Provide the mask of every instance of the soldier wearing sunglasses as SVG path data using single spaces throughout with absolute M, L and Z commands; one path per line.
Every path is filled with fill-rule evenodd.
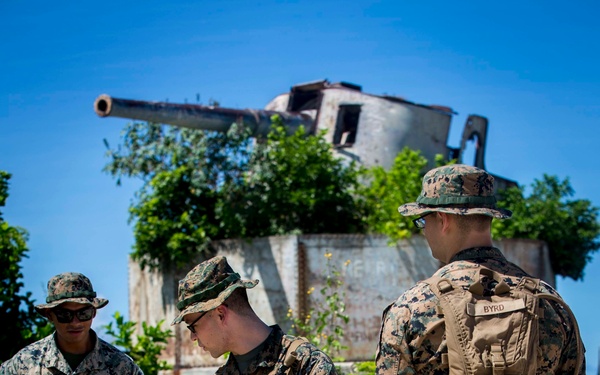
M 255 287 L 259 280 L 243 280 L 231 267 L 224 256 L 217 256 L 197 265 L 179 283 L 179 300 L 177 304 L 179 314 L 172 324 L 184 323 L 190 332 L 190 339 L 194 341 L 214 358 L 218 358 L 228 351 L 230 354 L 226 363 L 217 370 L 216 375 L 337 375 L 336 369 L 332 361 L 326 354 L 304 339 L 285 334 L 277 324 L 269 326 L 258 317 L 249 302 L 246 290 Z
M 17 374 L 90 374 L 105 375 L 112 374 L 143 375 L 141 369 L 135 364 L 131 358 L 97 336 L 91 326 L 97 310 L 107 305 L 109 300 L 102 298 L 98 298 L 89 279 L 81 273 L 61 273 L 51 278 L 48 284 L 48 295 L 46 299 L 46 304 L 35 305 L 36 311 L 48 319 L 54 326 L 55 330 L 53 334 L 26 347 L 0 366 L 0 374 L 4 375 Z

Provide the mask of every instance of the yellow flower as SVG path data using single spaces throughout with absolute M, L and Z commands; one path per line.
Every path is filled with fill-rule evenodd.
M 324 257 L 325 256 L 328 260 L 329 259 L 332 257 L 332 253 L 325 253 Z
M 315 288 L 313 287 L 311 287 L 307 292 L 308 296 L 309 295 L 313 292 Z
M 347 261 L 346 259 L 345 266 L 348 266 L 351 262 L 351 261 L 349 258 Z

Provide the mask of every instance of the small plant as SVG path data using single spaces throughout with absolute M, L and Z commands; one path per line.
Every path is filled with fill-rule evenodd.
M 291 327 L 291 334 L 303 336 L 337 362 L 345 360 L 339 356 L 340 351 L 348 348 L 344 344 L 343 346 L 342 341 L 344 334 L 344 328 L 347 324 L 349 320 L 349 316 L 345 314 L 345 294 L 341 289 L 344 283 L 343 276 L 336 266 L 332 263 L 332 253 L 325 252 L 326 266 L 324 273 L 325 281 L 324 287 L 320 291 L 322 298 L 315 298 L 314 306 L 303 317 L 295 316 L 291 307 L 288 312 L 288 317 L 293 323 Z M 315 291 L 315 287 L 310 287 L 306 292 L 310 295 Z M 348 260 L 344 264 L 345 267 L 351 262 Z
M 106 334 L 116 339 L 112 341 L 112 344 L 121 348 L 125 353 L 131 357 L 146 375 L 157 375 L 160 370 L 168 370 L 172 368 L 166 361 L 159 359 L 160 354 L 167 344 L 167 339 L 173 336 L 171 330 L 164 330 L 160 327 L 164 322 L 164 320 L 159 321 L 155 326 L 151 326 L 142 321 L 143 334 L 136 337 L 135 342 L 133 338 L 137 323 L 130 321 L 125 321 L 122 315 L 118 311 L 113 315 L 116 324 L 113 329 L 113 321 L 102 327 L 106 330 Z
M 367 375 L 374 375 L 376 370 L 376 365 L 375 361 L 366 361 L 364 362 L 359 362 L 355 363 L 352 374 Z

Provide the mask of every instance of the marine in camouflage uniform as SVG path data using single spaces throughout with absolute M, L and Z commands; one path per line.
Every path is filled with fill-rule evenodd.
M 183 321 L 191 332 L 190 337 L 215 359 L 228 352 L 232 353 L 226 363 L 217 370 L 217 374 L 232 374 L 257 375 L 310 374 L 319 375 L 336 374 L 336 369 L 332 361 L 325 353 L 306 341 L 296 337 L 284 334 L 278 325 L 267 326 L 255 313 L 247 300 L 246 289 L 255 287 L 259 280 L 242 280 L 239 274 L 234 272 L 224 256 L 217 256 L 197 265 L 179 283 L 179 298 L 177 306 L 180 312 L 172 324 L 177 324 Z M 286 364 L 286 358 L 295 359 Z M 289 355 L 295 351 L 295 356 Z
M 10 359 L 0 365 L 0 375 L 24 375 L 28 374 L 47 375 L 73 374 L 92 375 L 144 375 L 140 369 L 131 358 L 113 346 L 99 338 L 91 328 L 92 320 L 96 313 L 96 309 L 103 308 L 109 301 L 102 298 L 97 298 L 90 281 L 87 277 L 79 273 L 68 272 L 57 275 L 50 279 L 48 283 L 48 295 L 46 299 L 47 303 L 35 306 L 37 312 L 49 319 L 54 325 L 56 329 L 55 333 L 25 347 Z
M 479 266 L 484 266 L 505 276 L 504 281 L 511 286 L 515 286 L 520 277 L 528 276 L 526 272 L 506 259 L 499 249 L 493 247 L 490 233 L 491 219 L 478 219 L 481 215 L 501 219 L 510 217 L 512 212 L 495 207 L 493 177 L 481 169 L 464 165 L 453 165 L 433 169 L 424 176 L 422 192 L 415 203 L 410 203 L 399 207 L 399 212 L 405 216 L 421 215 L 415 222 L 418 228 L 422 229 L 435 258 L 445 264 L 435 275 L 448 278 L 457 285 L 467 286 L 473 283 Z M 448 364 L 442 364 L 442 354 L 447 352 L 444 322 L 435 309 L 439 302 L 427 283 L 419 282 L 400 296 L 398 300 L 384 310 L 376 359 L 376 373 L 380 375 L 413 374 L 449 374 Z M 585 374 L 584 348 L 578 333 L 577 324 L 560 304 L 546 300 L 540 300 L 543 315 L 539 318 L 539 345 L 536 374 Z M 466 215 L 476 215 L 465 223 L 476 226 L 474 233 L 464 228 L 464 224 L 458 224 Z M 542 281 L 539 292 L 559 295 L 550 285 Z M 578 362 L 578 348 L 581 357 Z

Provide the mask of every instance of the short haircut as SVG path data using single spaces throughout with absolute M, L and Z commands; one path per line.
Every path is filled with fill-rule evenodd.
M 456 219 L 457 225 L 460 231 L 465 233 L 471 231 L 475 231 L 479 232 L 489 230 L 493 218 L 490 216 L 479 214 L 475 214 L 473 215 L 454 215 Z
M 246 288 L 239 287 L 235 289 L 231 294 L 225 301 L 224 303 L 228 308 L 233 310 L 237 312 L 238 314 L 243 315 L 247 315 L 247 313 L 252 312 L 252 309 L 249 302 Z

